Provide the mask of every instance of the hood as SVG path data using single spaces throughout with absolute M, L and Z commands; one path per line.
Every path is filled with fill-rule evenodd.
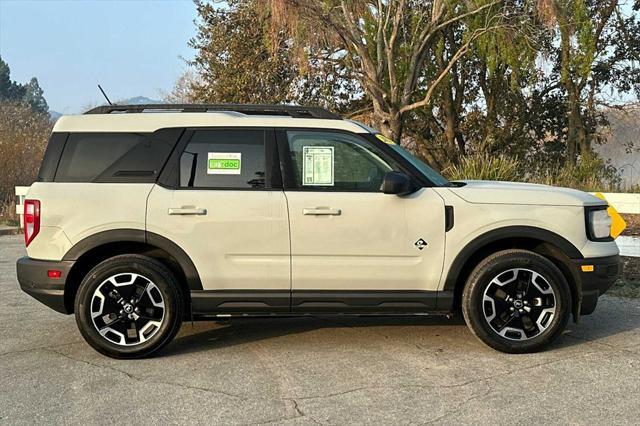
M 536 184 L 493 181 L 470 181 L 462 181 L 464 186 L 448 188 L 454 193 L 469 203 L 492 204 L 533 205 L 569 206 L 601 205 L 605 202 L 590 194 L 579 190 Z

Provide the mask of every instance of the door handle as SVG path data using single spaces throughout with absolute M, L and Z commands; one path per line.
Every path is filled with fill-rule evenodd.
M 206 215 L 207 213 L 207 209 L 203 208 L 169 208 L 168 210 L 168 214 L 171 215 Z
M 341 209 L 325 208 L 318 207 L 316 208 L 304 208 L 303 210 L 303 214 L 306 215 L 332 215 L 337 216 L 341 215 Z

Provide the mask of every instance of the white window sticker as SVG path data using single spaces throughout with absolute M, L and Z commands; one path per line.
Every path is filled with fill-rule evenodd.
M 209 152 L 208 155 L 207 170 L 207 174 L 220 175 L 241 175 L 241 153 L 227 153 Z
M 334 186 L 334 147 L 326 146 L 303 146 L 303 185 L 330 186 Z

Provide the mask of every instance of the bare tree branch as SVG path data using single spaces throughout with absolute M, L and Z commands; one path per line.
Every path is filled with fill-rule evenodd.
M 431 101 L 434 92 L 438 85 L 447 75 L 452 68 L 458 61 L 463 56 L 467 53 L 472 42 L 482 35 L 490 31 L 503 27 L 502 25 L 485 28 L 480 30 L 476 30 L 469 38 L 456 52 L 449 61 L 447 65 L 440 73 L 434 81 L 430 83 L 424 98 L 420 101 L 401 107 L 399 112 L 403 113 L 428 105 Z
M 495 1 L 479 7 L 473 10 L 466 13 L 461 14 L 451 18 L 437 25 L 434 30 L 436 31 L 441 29 L 456 22 L 460 21 L 470 16 L 472 16 L 482 11 L 495 5 L 503 2 L 505 0 L 495 0 Z

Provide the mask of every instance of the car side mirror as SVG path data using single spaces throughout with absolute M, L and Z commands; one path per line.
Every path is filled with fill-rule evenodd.
M 413 191 L 413 187 L 412 182 L 409 176 L 401 172 L 392 171 L 386 173 L 383 178 L 382 189 L 383 193 L 388 194 L 395 194 L 400 196 L 409 194 Z

